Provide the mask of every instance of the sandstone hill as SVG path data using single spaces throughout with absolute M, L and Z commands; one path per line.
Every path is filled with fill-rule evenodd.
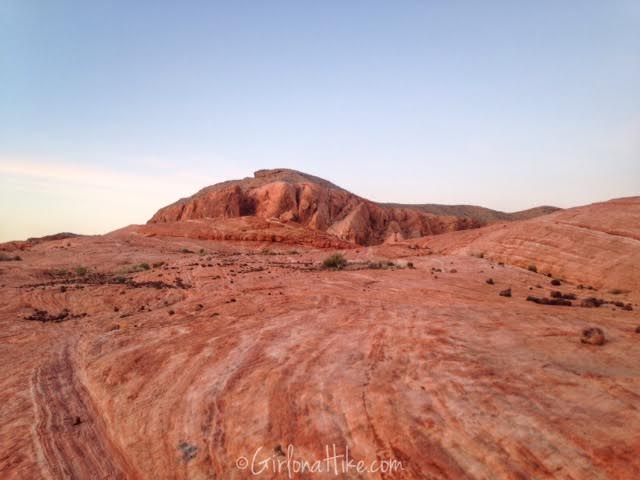
M 421 239 L 416 243 L 422 247 L 428 247 L 439 253 L 450 254 L 465 254 L 485 257 L 492 260 L 526 268 L 534 268 L 540 272 L 562 277 L 577 283 L 585 283 L 595 287 L 625 290 L 637 290 L 640 286 L 640 197 L 628 197 L 569 209 L 521 222 L 495 224 L 473 231 L 455 232 L 441 236 Z
M 36 245 L 45 242 L 77 238 L 83 236 L 78 234 L 67 232 L 61 232 L 54 234 L 47 235 L 40 237 L 31 237 L 25 240 L 16 240 L 3 243 L 0 243 L 0 251 L 8 251 L 16 249 L 23 250 L 31 248 Z
M 362 245 L 372 245 L 388 242 L 480 227 L 496 221 L 518 220 L 557 211 L 555 207 L 541 207 L 511 214 L 473 206 L 419 205 L 384 204 L 374 202 L 355 195 L 323 179 L 293 170 L 286 169 L 258 170 L 252 178 L 225 182 L 204 188 L 189 198 L 185 198 L 161 209 L 149 220 L 148 224 L 157 224 L 212 219 L 217 219 L 224 223 L 223 219 L 254 216 L 260 219 L 294 223 L 315 231 L 325 232 L 342 240 Z M 173 229 L 179 233 L 183 227 L 177 226 Z M 207 229 L 207 225 L 200 225 L 200 230 Z M 209 222 L 209 227 L 217 224 Z

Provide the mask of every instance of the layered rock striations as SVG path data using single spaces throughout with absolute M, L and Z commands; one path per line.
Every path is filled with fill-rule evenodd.
M 512 214 L 471 206 L 414 205 L 380 204 L 355 195 L 323 179 L 289 169 L 258 170 L 252 178 L 225 182 L 204 188 L 191 197 L 183 199 L 161 209 L 149 220 L 149 224 L 180 222 L 189 220 L 220 219 L 253 216 L 264 219 L 295 223 L 310 229 L 325 232 L 346 241 L 362 245 L 369 245 L 480 227 L 492 221 L 512 219 Z M 556 209 L 544 207 L 533 212 L 529 215 L 543 214 Z

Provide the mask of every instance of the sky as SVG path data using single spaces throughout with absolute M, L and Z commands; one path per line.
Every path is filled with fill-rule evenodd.
M 640 193 L 640 4 L 637 0 L 577 1 L 314 1 L 130 1 L 0 0 L 0 242 L 70 230 L 77 233 L 104 233 L 132 223 L 145 223 L 158 208 L 216 182 L 249 176 L 257 169 L 287 167 L 317 175 L 366 198 L 383 202 L 473 204 L 510 212 L 543 204 L 569 207 Z

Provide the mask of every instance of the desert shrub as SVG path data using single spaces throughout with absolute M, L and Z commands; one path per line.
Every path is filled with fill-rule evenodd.
M 554 286 L 560 286 L 562 284 L 561 280 L 557 279 L 552 279 L 550 283 Z
M 628 311 L 632 311 L 633 309 L 632 304 L 630 303 L 625 304 L 624 302 L 618 301 L 611 301 L 613 302 L 608 302 L 623 310 Z
M 510 297 L 512 296 L 512 292 L 511 288 L 510 288 L 500 291 L 499 295 L 502 296 L 506 297 Z
M 391 261 L 370 261 L 366 263 L 368 269 L 378 269 L 401 268 L 414 268 L 411 262 L 407 263 L 406 266 L 401 264 L 397 264 Z
M 572 305 L 571 301 L 565 299 L 559 298 L 554 298 L 550 299 L 545 297 L 541 298 L 533 296 L 528 296 L 525 300 L 540 304 L 547 305 L 566 306 L 570 306 Z
M 562 298 L 558 299 L 545 299 L 543 300 L 549 300 L 543 303 L 550 305 L 567 306 L 572 306 L 572 302 L 566 299 Z
M 0 252 L 0 261 L 21 261 L 22 259 L 19 255 L 11 256 L 4 253 Z
M 181 253 L 190 254 L 190 253 L 194 253 L 193 251 L 187 248 L 183 248 L 181 251 Z
M 152 268 L 151 267 L 148 263 L 144 262 L 139 264 L 133 265 L 126 265 L 122 267 L 119 273 L 124 274 L 135 273 L 143 271 L 149 270 Z M 154 269 L 155 267 L 158 264 L 154 264 Z M 162 265 L 165 262 L 161 262 Z
M 606 302 L 602 299 L 594 297 L 590 297 L 583 300 L 582 301 L 580 305 L 583 307 L 590 308 L 595 308 L 599 307 Z
M 413 262 L 407 262 L 407 266 L 409 269 L 413 269 L 415 268 Z
M 38 321 L 45 323 L 48 322 L 53 322 L 57 323 L 65 321 L 71 319 L 87 317 L 87 313 L 78 314 L 74 314 L 70 312 L 66 307 L 58 314 L 52 314 L 45 310 L 36 309 L 33 314 L 24 317 L 25 320 Z
M 161 262 L 156 262 L 152 264 L 153 269 L 154 268 L 158 268 L 161 267 L 165 265 L 165 262 L 163 261 L 159 261 Z
M 178 447 L 182 453 L 183 462 L 187 462 L 191 460 L 196 457 L 198 450 L 197 446 L 190 444 L 186 442 L 181 442 Z
M 342 254 L 336 253 L 326 258 L 323 262 L 324 267 L 328 268 L 341 269 L 347 265 L 347 261 Z
M 75 268 L 75 271 L 76 275 L 80 276 L 84 276 L 87 274 L 88 270 L 86 267 L 82 266 L 79 266 Z
M 576 298 L 575 294 L 571 293 L 569 293 L 563 294 L 562 292 L 558 291 L 551 291 L 549 295 L 553 298 L 560 298 L 568 300 L 575 300 Z
M 527 268 L 528 270 L 532 272 L 537 273 L 537 271 L 538 271 L 536 266 L 534 265 L 529 265 Z
M 494 285 L 495 283 L 493 279 L 492 278 L 488 278 L 486 281 L 486 283 L 490 285 Z

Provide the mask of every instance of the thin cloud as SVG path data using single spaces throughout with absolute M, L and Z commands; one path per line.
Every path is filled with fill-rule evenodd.
M 153 190 L 162 191 L 168 187 L 171 191 L 200 188 L 205 181 L 202 177 L 194 174 L 179 174 L 169 171 L 159 175 L 158 173 L 140 174 L 125 172 L 87 166 L 62 163 L 41 162 L 25 160 L 0 159 L 0 175 L 37 180 L 55 183 L 97 188 L 118 191 L 148 191 Z

